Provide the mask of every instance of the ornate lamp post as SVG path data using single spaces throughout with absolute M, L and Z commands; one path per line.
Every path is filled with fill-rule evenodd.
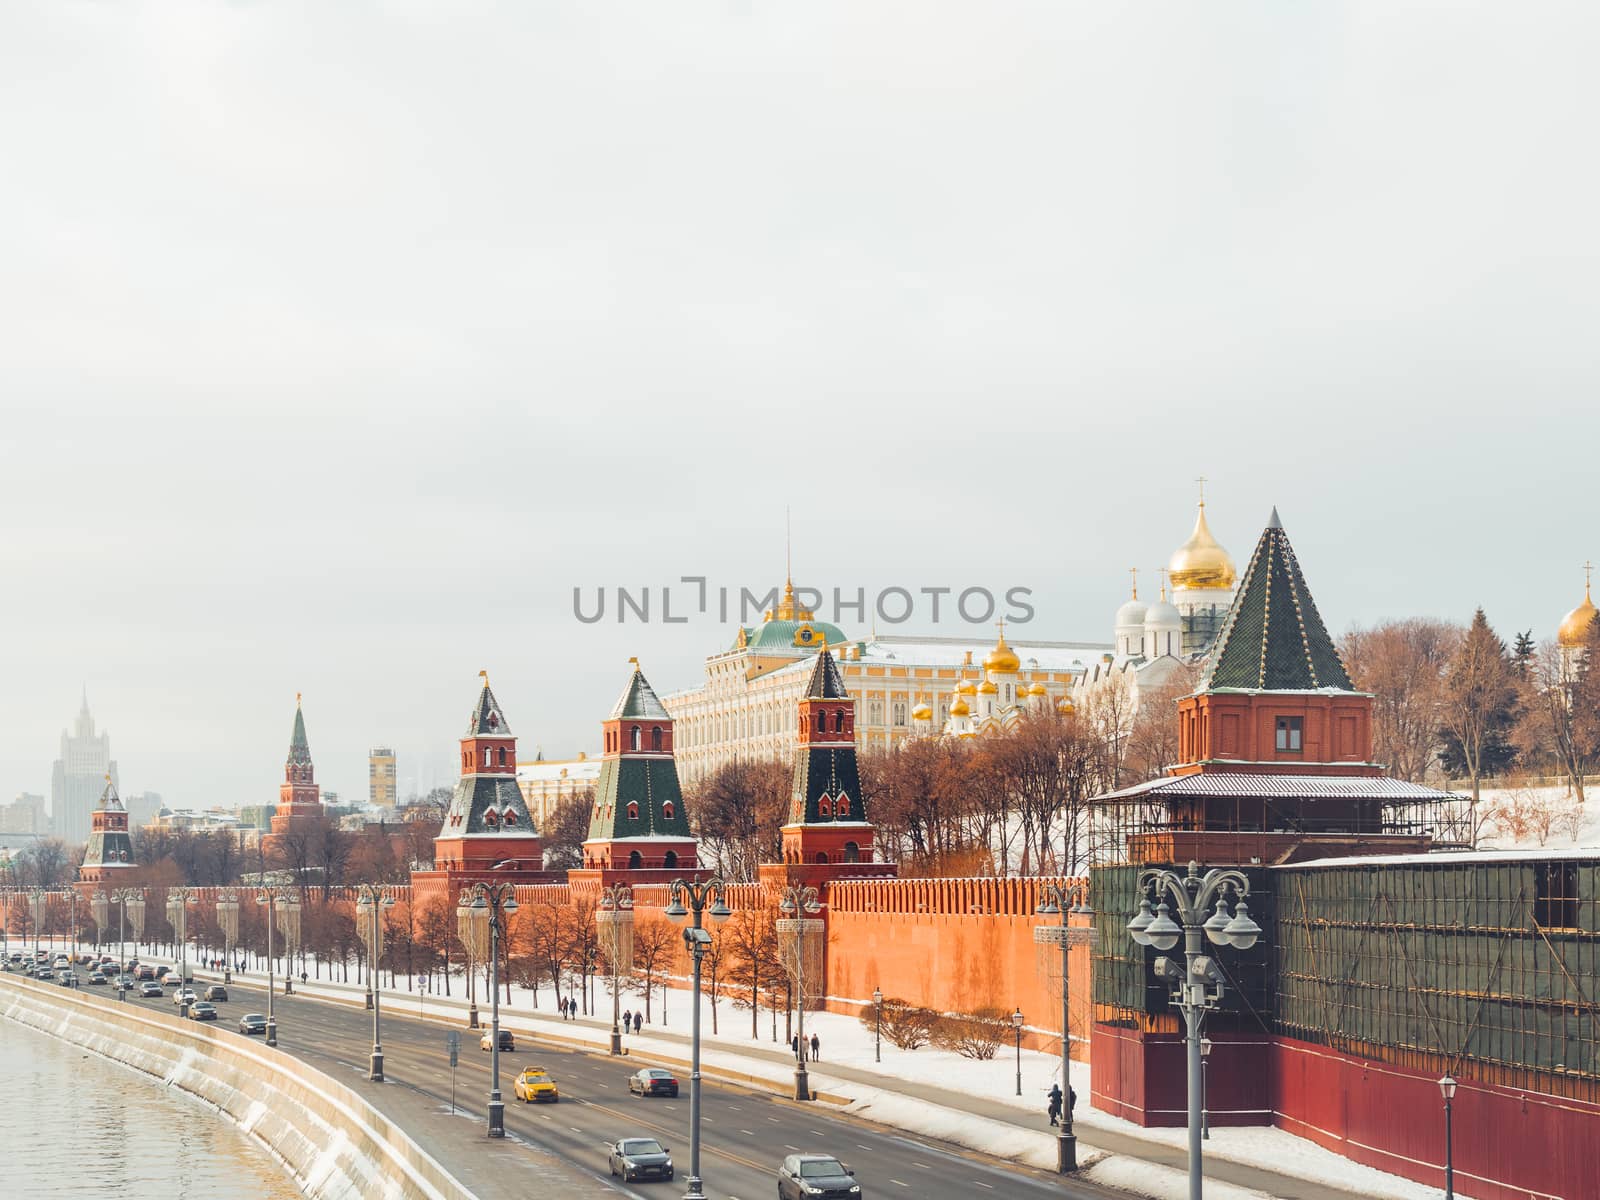
M 298 935 L 299 902 L 288 889 L 267 887 L 259 890 L 256 895 L 256 903 L 266 908 L 268 977 L 268 991 L 266 1045 L 276 1047 L 277 1039 L 274 999 L 275 985 L 275 960 L 273 948 L 273 937 L 274 927 L 280 915 L 287 917 L 287 911 L 292 905 L 294 927 Z M 292 994 L 286 985 L 285 994 Z
M 97 890 L 91 895 L 90 902 L 91 917 L 95 926 L 95 952 L 97 956 L 102 950 L 102 943 L 105 938 L 106 926 L 109 914 L 109 903 L 108 894 L 103 890 Z M 122 968 L 119 960 L 119 975 Z
M 477 966 L 481 959 L 481 948 L 477 946 L 472 910 L 464 891 L 457 908 L 458 928 L 458 938 L 464 949 L 466 961 L 466 971 L 469 988 L 469 1015 L 468 1028 L 473 1029 L 481 1028 L 475 993 L 475 979 Z
M 613 1003 L 613 1027 L 610 1040 L 610 1054 L 622 1055 L 622 1039 L 620 1029 L 620 981 L 624 972 L 631 972 L 633 957 L 633 937 L 634 919 L 632 889 L 626 883 L 603 888 L 596 914 L 596 923 L 610 978 Z
M 499 1083 L 499 1038 L 498 999 L 500 943 L 507 933 L 506 920 L 519 909 L 511 883 L 486 884 L 479 882 L 462 893 L 462 903 L 466 904 L 469 896 L 472 921 L 487 928 L 488 950 L 491 962 L 491 1088 L 488 1099 L 488 1138 L 504 1138 L 504 1106 Z
M 1020 1061 L 1021 1035 L 1024 1023 L 1024 1016 L 1019 1006 L 1012 1015 L 1011 1019 L 1015 1034 L 1016 1056 L 1016 1095 L 1020 1097 L 1022 1093 L 1021 1082 L 1021 1065 Z
M 119 976 L 126 972 L 125 939 L 127 921 L 131 915 L 134 921 L 136 938 L 142 936 L 145 914 L 145 897 L 143 889 L 125 888 L 113 890 L 109 899 L 119 905 L 119 928 L 118 951 Z M 119 988 L 119 1001 L 126 999 L 126 990 Z
M 1061 999 L 1061 1089 L 1063 1114 L 1057 1134 L 1058 1173 L 1077 1171 L 1076 1140 L 1072 1124 L 1070 1069 L 1070 945 L 1074 939 L 1068 923 L 1069 915 L 1085 915 L 1093 913 L 1087 902 L 1087 885 L 1083 883 L 1044 883 L 1044 901 L 1036 910 L 1039 916 L 1059 916 L 1059 926 L 1036 926 L 1034 933 L 1036 944 L 1045 961 L 1045 972 L 1053 979 L 1059 971 Z M 1075 932 L 1088 935 L 1090 931 L 1079 927 Z
M 1452 1106 L 1458 1083 L 1447 1073 L 1438 1082 L 1444 1102 L 1446 1136 L 1445 1183 L 1445 1200 L 1454 1200 L 1453 1181 L 1453 1117 Z
M 817 889 L 808 885 L 790 885 L 783 890 L 779 904 L 780 917 L 775 922 L 783 964 L 795 983 L 798 1018 L 798 1037 L 796 1047 L 795 1100 L 806 1101 L 811 1099 L 806 1061 L 807 1043 L 804 1031 L 804 1014 L 806 1006 L 805 980 L 813 963 L 808 960 L 818 957 L 824 922 L 816 916 L 821 910 Z
M 71 932 L 71 944 L 75 952 L 79 943 L 76 912 L 76 889 L 68 887 L 67 892 L 69 903 L 69 921 Z
M 232 955 L 238 940 L 240 906 L 237 890 L 226 887 L 219 892 L 215 908 L 218 924 L 223 934 L 224 954 L 224 984 L 231 983 Z
M 368 967 L 369 1001 L 373 1016 L 373 1041 L 369 1065 L 369 1081 L 384 1082 L 384 1058 L 381 1045 L 380 1028 L 381 1005 L 379 991 L 378 964 L 383 951 L 382 912 L 395 904 L 394 898 L 377 885 L 361 884 L 356 906 L 359 922 L 364 921 L 367 927 L 361 931 L 368 950 Z
M 37 960 L 41 946 L 40 935 L 46 904 L 46 892 L 40 887 L 32 887 L 29 892 L 29 901 L 34 930 L 34 941 L 35 959 Z
M 1243 950 L 1253 946 L 1262 932 L 1248 914 L 1249 881 L 1236 869 L 1211 869 L 1202 878 L 1198 863 L 1191 861 L 1185 874 L 1163 868 L 1147 869 L 1139 875 L 1140 910 L 1126 926 L 1134 942 L 1163 951 L 1171 951 L 1182 937 L 1185 943 L 1185 966 L 1161 956 L 1155 963 L 1156 974 L 1171 983 L 1174 1002 L 1185 1018 L 1188 1053 L 1188 1164 L 1190 1200 L 1202 1200 L 1202 1147 L 1201 1110 L 1203 1087 L 1201 1041 L 1204 1018 L 1222 996 L 1222 973 L 1204 952 L 1206 941 Z M 1235 911 L 1230 920 L 1226 907 L 1229 896 L 1235 897 Z M 1159 902 L 1155 913 L 1151 913 L 1152 899 Z M 1210 917 L 1205 912 L 1215 901 L 1215 909 Z M 1170 915 L 1175 904 L 1179 922 Z
M 1202 1067 L 1202 1136 L 1203 1140 L 1209 1140 L 1208 1062 L 1213 1046 L 1212 1040 L 1208 1037 L 1202 1037 L 1200 1048 Z
M 715 925 L 720 925 L 732 916 L 732 911 L 725 902 L 727 884 L 719 877 L 713 876 L 700 884 L 676 878 L 670 886 L 670 903 L 663 912 L 667 918 L 680 925 L 692 921 L 683 931 L 683 937 L 693 961 L 693 1004 L 691 1050 L 691 1110 L 690 1114 L 691 1164 L 684 1200 L 706 1200 L 700 1173 L 701 1047 L 701 1018 L 700 1014 L 702 958 L 711 944 L 711 936 L 702 923 L 707 917 Z
M 872 997 L 876 1013 L 875 1024 L 875 1062 L 881 1063 L 881 1027 L 883 994 L 880 988 L 875 987 Z
M 188 990 L 187 951 L 187 906 L 198 903 L 198 896 L 188 887 L 178 887 L 170 890 L 167 897 L 167 916 L 173 927 L 177 944 L 179 964 L 179 993 L 180 999 L 179 1016 L 188 1017 L 189 1003 L 184 997 Z

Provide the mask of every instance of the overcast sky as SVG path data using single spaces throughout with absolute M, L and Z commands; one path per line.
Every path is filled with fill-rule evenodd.
M 1034 637 L 1105 640 L 1132 565 L 1151 575 L 1190 531 L 1197 474 L 1207 474 L 1214 531 L 1242 562 L 1276 503 L 1332 629 L 1420 612 L 1548 633 L 1581 595 L 1583 560 L 1600 552 L 1591 496 L 1596 434 L 1598 8 L 1587 5 L 887 3 L 99 4 L 46 0 L 0 10 L 0 394 L 3 405 L 0 797 L 49 790 L 51 762 L 85 685 L 130 789 L 191 806 L 275 801 L 298 690 L 323 786 L 364 798 L 368 746 L 395 744 L 404 788 L 444 781 L 484 667 L 528 756 L 590 749 L 635 653 L 661 692 L 692 685 L 733 630 L 715 614 L 652 624 L 576 621 L 572 589 L 662 587 L 687 574 L 760 590 L 782 581 L 784 506 L 793 505 L 795 579 L 823 588 L 1031 587 Z M 960 633 L 922 611 L 895 632 Z

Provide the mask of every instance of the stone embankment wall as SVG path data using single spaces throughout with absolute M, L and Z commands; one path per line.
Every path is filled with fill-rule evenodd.
M 403 1130 L 353 1091 L 288 1054 L 220 1028 L 131 1005 L 105 1001 L 45 983 L 0 974 L 0 1017 L 14 1020 L 139 1070 L 212 1106 L 277 1159 L 307 1195 L 322 1200 L 473 1200 L 472 1195 Z

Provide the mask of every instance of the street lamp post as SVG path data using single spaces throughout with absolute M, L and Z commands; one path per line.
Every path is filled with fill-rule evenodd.
M 1438 1082 L 1444 1102 L 1446 1139 L 1445 1146 L 1445 1200 L 1454 1200 L 1453 1182 L 1453 1101 L 1458 1083 L 1447 1073 Z
M 487 1137 L 504 1138 L 504 1106 L 499 1083 L 499 1021 L 498 1016 L 499 946 L 507 931 L 505 921 L 519 909 L 511 883 L 478 883 L 462 893 L 462 903 L 470 908 L 473 920 L 481 927 L 486 924 L 488 935 L 488 949 L 491 962 L 491 1087 L 488 1099 L 488 1120 Z
M 1013 1013 L 1011 1018 L 1015 1033 L 1016 1055 L 1016 1094 L 1019 1098 L 1022 1094 L 1022 1078 L 1020 1057 L 1021 1041 L 1021 1035 L 1024 1023 L 1024 1016 L 1019 1007 Z
M 1092 915 L 1092 910 L 1087 902 L 1087 884 L 1047 882 L 1043 885 L 1044 901 L 1036 911 L 1040 916 L 1059 916 L 1059 925 L 1055 930 L 1043 925 L 1035 930 L 1035 936 L 1043 948 L 1050 941 L 1058 941 L 1061 997 L 1061 1079 L 1062 1114 L 1057 1134 L 1058 1174 L 1077 1171 L 1076 1139 L 1072 1124 L 1070 1032 L 1070 954 L 1069 915 Z
M 298 908 L 298 903 L 287 890 L 267 887 L 258 891 L 256 897 L 257 904 L 266 908 L 268 978 L 268 990 L 266 1044 L 275 1047 L 277 1043 L 277 1032 L 274 1001 L 275 985 L 275 960 L 273 942 L 273 934 L 280 905 L 286 908 L 291 904 Z M 286 985 L 285 994 L 292 994 Z
M 177 887 L 169 891 L 167 901 L 167 915 L 173 926 L 177 944 L 179 967 L 179 1017 L 188 1017 L 189 1003 L 186 998 L 188 990 L 187 951 L 186 931 L 188 906 L 198 902 L 198 896 L 188 887 Z
M 224 955 L 224 984 L 231 984 L 232 956 L 238 937 L 240 905 L 236 889 L 226 888 L 219 892 L 215 908 L 218 924 L 223 935 Z
M 1202 1132 L 1201 1111 L 1203 1086 L 1201 1038 L 1205 1014 L 1221 999 L 1223 979 L 1219 968 L 1204 952 L 1206 939 L 1216 945 L 1247 949 L 1255 944 L 1262 930 L 1248 915 L 1249 880 L 1237 869 L 1211 869 L 1202 878 L 1198 862 L 1190 862 L 1185 874 L 1162 868 L 1147 869 L 1139 874 L 1140 908 L 1127 927 L 1130 937 L 1140 945 L 1168 952 L 1184 939 L 1185 965 L 1181 966 L 1162 956 L 1155 961 L 1156 974 L 1171 983 L 1174 1002 L 1186 1019 L 1189 1200 L 1202 1200 Z M 1235 911 L 1230 919 L 1226 906 L 1230 895 L 1235 898 Z M 1179 921 L 1170 915 L 1175 904 Z M 1214 901 L 1214 913 L 1205 916 Z M 1152 914 L 1152 899 L 1159 905 Z
M 613 1002 L 613 1026 L 610 1039 L 610 1054 L 622 1055 L 622 1039 L 620 1029 L 620 977 L 625 965 L 631 971 L 633 951 L 633 900 L 631 887 L 624 883 L 604 888 L 597 906 L 596 921 L 610 976 Z
M 46 894 L 42 887 L 34 887 L 29 891 L 30 906 L 34 929 L 34 946 L 36 963 L 41 949 L 40 934 L 46 902 Z
M 469 1012 L 468 1029 L 481 1028 L 475 990 L 476 970 L 481 959 L 481 948 L 476 945 L 475 927 L 471 907 L 463 891 L 457 910 L 457 936 L 463 947 L 466 963 L 466 972 L 469 989 Z
M 77 951 L 79 940 L 76 913 L 76 889 L 68 887 L 67 891 L 69 902 L 69 922 L 71 930 L 71 940 L 73 951 Z
M 881 1063 L 881 1032 L 883 992 L 876 986 L 872 998 L 875 1009 L 875 1062 Z
M 369 1081 L 384 1082 L 384 1058 L 381 1045 L 380 1026 L 381 1003 L 379 994 L 378 961 L 382 954 L 383 938 L 381 916 L 383 911 L 393 907 L 396 900 L 381 887 L 371 884 L 361 884 L 356 908 L 359 918 L 364 918 L 368 924 L 364 934 L 368 950 L 368 974 L 370 1006 L 373 1014 L 373 1041 L 369 1065 Z
M 1213 1046 L 1212 1039 L 1202 1036 L 1200 1049 L 1202 1062 L 1202 1138 L 1209 1141 L 1209 1100 L 1208 1067 L 1209 1059 Z
M 119 926 L 118 955 L 119 977 L 126 973 L 125 938 L 127 920 L 130 908 L 135 909 L 135 918 L 136 934 L 142 930 L 143 924 L 145 899 L 143 889 L 121 888 L 112 892 L 110 899 L 119 905 Z M 119 1001 L 126 1001 L 126 989 L 118 988 Z
M 690 1110 L 691 1164 L 684 1200 L 706 1200 L 700 1172 L 701 1074 L 701 984 L 702 958 L 711 944 L 711 935 L 702 924 L 707 918 L 715 925 L 720 925 L 732 916 L 732 911 L 726 903 L 726 885 L 720 877 L 715 876 L 698 883 L 676 878 L 670 885 L 670 901 L 663 915 L 680 925 L 692 921 L 682 933 L 693 962 L 693 1002 L 691 1048 Z
M 790 885 L 783 890 L 778 908 L 782 915 L 776 922 L 784 964 L 794 978 L 798 1019 L 798 1036 L 796 1040 L 795 1099 L 799 1101 L 811 1101 L 806 1056 L 808 1047 L 804 1031 L 806 961 L 810 954 L 814 939 L 820 939 L 824 923 L 815 915 L 822 911 L 817 888 L 807 885 Z

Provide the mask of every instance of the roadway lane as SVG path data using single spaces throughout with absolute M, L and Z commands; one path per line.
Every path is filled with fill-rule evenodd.
M 702 1172 L 708 1196 L 729 1200 L 753 1200 L 775 1193 L 775 1171 L 785 1153 L 833 1153 L 856 1171 L 865 1195 L 946 1198 L 980 1196 L 1111 1200 L 1124 1194 L 1046 1174 L 846 1116 L 823 1103 L 805 1104 L 705 1079 L 702 1094 Z M 617 1187 L 627 1196 L 678 1196 L 689 1168 L 687 1071 L 679 1073 L 681 1097 L 642 1099 L 627 1092 L 627 1075 L 654 1062 L 632 1056 L 619 1059 L 547 1044 L 519 1034 L 517 1051 L 501 1053 L 501 1087 L 507 1103 L 507 1131 L 577 1167 L 607 1176 L 605 1144 L 627 1136 L 655 1136 L 671 1149 L 678 1177 L 674 1184 L 648 1183 Z M 278 1046 L 349 1082 L 364 1082 L 371 1043 L 371 1014 L 365 1010 L 331 1002 L 278 995 Z M 445 1042 L 447 1025 L 406 1015 L 404 1001 L 397 996 L 383 1007 L 383 1042 L 387 1083 L 359 1086 L 409 1086 L 448 1104 L 452 1082 Z M 458 1106 L 482 1114 L 489 1084 L 489 1054 L 479 1049 L 474 1031 L 464 1029 L 455 1096 Z M 514 1100 L 511 1084 L 526 1064 L 548 1068 L 563 1095 L 558 1104 L 526 1105 Z M 244 1011 L 266 1011 L 264 989 L 232 984 L 229 1002 L 218 1005 L 222 1024 L 232 1029 Z M 171 1007 L 170 993 L 162 998 L 128 1002 Z

